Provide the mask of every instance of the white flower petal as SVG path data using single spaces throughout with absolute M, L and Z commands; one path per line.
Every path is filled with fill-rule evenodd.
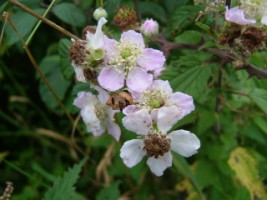
M 108 133 L 112 136 L 118 141 L 119 141 L 121 133 L 120 127 L 113 121 L 112 120 L 108 120 L 107 123 L 107 129 Z
M 175 124 L 182 118 L 183 114 L 182 110 L 178 109 L 177 107 L 173 105 L 174 106 L 164 106 L 158 109 L 157 124 L 160 131 L 166 132 L 171 129 L 174 124 Z
M 173 91 L 170 85 L 168 80 L 154 80 L 149 89 L 155 91 L 153 90 L 158 90 L 156 89 L 166 92 L 166 94 L 167 96 L 172 94 L 173 92 Z
M 77 80 L 81 82 L 87 82 L 85 76 L 84 75 L 83 68 L 78 66 L 74 64 L 74 63 L 73 61 L 72 65 L 74 69 L 76 77 Z
M 157 158 L 151 157 L 147 160 L 147 164 L 152 172 L 157 176 L 162 176 L 165 169 L 172 166 L 172 157 L 171 152 L 167 152 L 162 156 Z
M 89 31 L 87 35 L 86 35 L 88 42 L 88 48 L 91 49 L 95 50 L 98 49 L 102 48 L 104 44 L 104 35 L 102 31 L 103 24 L 104 25 L 107 21 L 106 19 L 102 17 L 98 22 L 98 24 L 95 34 L 90 34 Z
M 138 58 L 137 63 L 140 66 L 146 69 L 147 70 L 151 70 L 151 71 L 156 69 L 159 68 L 163 67 L 164 64 L 166 59 L 162 52 L 158 50 L 150 48 L 145 48 L 143 54 Z
M 263 15 L 261 19 L 261 23 L 264 25 L 267 25 L 267 13 Z
M 136 133 L 136 134 L 143 135 L 147 134 L 150 129 L 151 129 L 152 125 L 152 120 L 150 115 L 147 110 L 143 109 L 140 110 L 134 113 L 124 117 L 122 120 L 123 124 L 127 129 Z
M 96 99 L 94 95 L 91 94 L 93 93 L 87 92 L 82 91 L 80 92 L 79 92 L 77 96 L 74 100 L 73 105 L 74 105 L 79 108 L 81 109 L 88 105 L 93 103 Z
M 97 98 L 98 96 L 99 101 L 103 104 L 107 104 L 106 103 L 110 97 L 108 93 L 104 90 L 98 86 L 94 85 L 91 84 L 91 88 L 94 88 L 98 93 Z
M 94 134 L 92 135 L 98 136 L 104 133 L 105 129 L 98 118 L 97 117 L 95 113 L 95 109 L 93 105 L 91 105 L 84 107 L 81 111 L 81 115 L 83 120 L 87 127 L 87 130 L 92 133 Z
M 120 151 L 120 157 L 122 158 L 125 165 L 130 168 L 134 166 L 140 162 L 145 155 L 145 153 L 143 149 L 143 141 L 139 139 L 135 139 L 125 142 Z
M 196 153 L 197 153 L 197 151 L 200 147 L 200 141 L 195 134 L 185 130 L 176 130 L 178 131 L 174 131 L 167 136 L 171 139 L 171 149 L 177 153 L 185 157 L 187 157 L 191 156 Z
M 256 20 L 254 19 L 246 19 L 245 16 L 244 10 L 239 8 L 240 7 L 236 7 L 229 9 L 227 8 L 229 7 L 226 7 L 225 18 L 227 21 L 242 25 L 245 25 L 252 24 L 256 23 Z

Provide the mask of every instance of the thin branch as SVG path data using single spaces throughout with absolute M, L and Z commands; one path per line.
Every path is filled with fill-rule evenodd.
M 198 49 L 205 43 L 204 39 L 202 38 L 200 42 L 196 44 L 188 44 L 176 42 L 171 42 L 166 40 L 166 38 L 162 35 L 158 35 L 160 36 L 152 37 L 153 41 L 159 43 L 163 52 L 165 56 L 168 56 L 172 50 L 185 49 L 197 50 Z M 204 48 L 200 50 L 210 53 L 222 59 L 222 60 L 225 64 L 231 62 L 239 60 L 239 58 L 235 55 L 222 49 L 210 48 Z M 251 64 L 244 63 L 243 65 L 238 67 L 238 69 L 246 70 L 250 76 L 255 76 L 261 78 L 267 79 L 267 69 L 262 69 L 255 66 Z

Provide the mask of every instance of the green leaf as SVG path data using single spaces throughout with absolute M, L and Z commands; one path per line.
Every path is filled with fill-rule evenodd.
M 59 43 L 58 49 L 60 58 L 60 68 L 63 75 L 66 80 L 72 80 L 74 75 L 74 71 L 69 58 L 69 49 L 72 43 L 70 40 L 66 39 L 61 39 Z
M 230 157 L 228 161 L 229 166 L 235 171 L 236 178 L 240 181 L 240 183 L 244 186 L 249 190 L 251 199 L 267 199 L 267 194 L 264 188 L 264 186 L 260 179 L 258 170 L 257 169 L 257 164 L 256 160 L 252 157 L 246 149 L 241 147 L 238 147 L 232 151 L 230 155 Z
M 63 3 L 56 5 L 53 9 L 54 14 L 61 20 L 66 23 L 70 25 L 78 27 L 82 27 L 86 25 L 86 15 L 78 8 L 73 4 L 71 3 Z
M 141 16 L 151 16 L 155 19 L 159 20 L 164 23 L 166 23 L 166 19 L 167 19 L 165 11 L 163 8 L 163 7 L 156 3 L 145 1 L 147 2 L 139 2 L 138 6 L 141 14 L 143 15 Z
M 251 97 L 252 99 L 259 108 L 267 114 L 267 91 L 262 89 L 261 89 L 256 88 L 251 91 Z
M 186 31 L 185 31 L 181 34 L 175 37 L 175 41 L 177 42 L 189 44 L 195 44 L 199 42 L 200 42 L 202 35 L 200 32 L 192 30 L 188 30 Z
M 36 23 L 37 23 L 38 19 L 29 14 L 25 12 L 18 12 L 16 13 L 10 17 L 16 28 L 23 38 L 26 39 L 26 37 L 31 31 Z M 7 24 L 5 31 L 6 41 L 8 46 L 10 46 L 14 44 L 19 41 L 19 38 L 15 31 L 8 25 Z M 33 11 L 39 14 L 42 14 L 46 11 L 43 9 L 36 9 Z
M 199 6 L 187 5 L 179 7 L 174 11 L 174 12 L 171 19 L 171 28 L 170 26 L 171 31 L 174 31 L 182 29 L 190 25 L 194 22 L 195 18 L 201 9 Z
M 106 10 L 108 14 L 108 17 L 109 21 L 112 21 L 113 17 L 114 17 L 115 13 L 114 11 L 118 9 L 121 3 L 121 0 L 113 0 L 111 1 L 104 1 L 104 7 Z
M 114 182 L 116 183 L 113 183 L 109 186 L 101 190 L 99 194 L 97 195 L 96 200 L 110 200 L 119 199 L 120 195 L 120 192 L 118 186 L 119 188 L 119 182 Z
M 189 0 L 178 0 L 180 1 L 174 0 L 166 0 L 162 2 L 164 3 L 164 5 L 166 8 L 168 12 L 168 13 L 172 13 L 174 10 L 176 8 L 183 5 L 187 4 Z
M 194 97 L 199 97 L 207 87 L 207 82 L 212 72 L 211 67 L 212 66 L 198 66 L 188 70 L 184 73 L 171 80 L 170 82 L 172 86 L 174 91 L 180 91 L 191 95 Z
M 40 65 L 40 68 L 44 74 L 53 89 L 57 95 L 62 101 L 70 85 L 70 82 L 66 81 L 60 71 L 60 60 L 59 56 L 48 56 L 50 57 L 45 57 L 42 61 Z M 42 99 L 47 106 L 48 108 L 53 109 L 58 105 L 57 100 L 56 100 L 47 86 L 42 80 L 40 80 L 39 91 L 40 94 Z
M 267 134 L 267 129 L 266 116 L 264 120 L 264 118 L 259 116 L 255 116 L 254 118 L 253 116 L 253 120 L 256 125 L 266 134 Z
M 79 173 L 81 172 L 82 167 L 85 163 L 87 160 L 87 158 L 84 158 L 79 164 L 75 164 L 72 168 L 68 169 L 64 174 L 63 177 L 60 177 L 55 180 L 53 187 L 48 190 L 45 195 L 43 199 L 44 200 L 71 200 L 75 199 L 73 198 L 75 194 L 75 189 L 74 185 L 79 177 Z

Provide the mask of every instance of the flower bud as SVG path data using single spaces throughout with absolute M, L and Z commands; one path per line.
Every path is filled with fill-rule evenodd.
M 93 14 L 94 19 L 98 21 L 99 19 L 103 17 L 106 18 L 107 18 L 108 14 L 105 9 L 104 9 L 101 7 L 100 7 L 96 9 Z
M 158 22 L 152 19 L 148 19 L 141 25 L 140 30 L 143 35 L 147 37 L 150 37 L 154 35 L 157 35 L 159 31 L 159 26 Z

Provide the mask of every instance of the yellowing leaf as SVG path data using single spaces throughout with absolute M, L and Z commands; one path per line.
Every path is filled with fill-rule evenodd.
M 264 188 L 264 186 L 260 180 L 260 179 L 257 168 L 257 163 L 255 159 L 249 154 L 247 150 L 241 147 L 238 147 L 232 151 L 229 158 L 228 163 L 231 168 L 231 169 L 235 171 L 236 177 L 244 187 L 246 187 L 249 192 L 250 192 L 251 199 L 263 199 L 267 199 L 267 194 Z

